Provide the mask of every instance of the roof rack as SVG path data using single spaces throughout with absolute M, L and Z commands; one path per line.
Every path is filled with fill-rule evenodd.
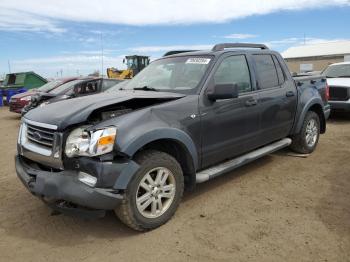
M 222 43 L 220 44 L 216 44 L 212 49 L 212 51 L 222 51 L 226 48 L 257 48 L 262 49 L 264 50 L 269 49 L 266 45 L 262 44 L 258 44 L 244 43 Z
M 194 52 L 199 50 L 171 50 L 173 51 L 169 51 L 164 54 L 163 57 L 172 55 L 177 54 L 189 52 Z

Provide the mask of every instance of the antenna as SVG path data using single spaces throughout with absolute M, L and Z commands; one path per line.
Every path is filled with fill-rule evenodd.
M 8 60 L 8 67 L 9 73 L 11 73 L 11 69 L 10 60 Z

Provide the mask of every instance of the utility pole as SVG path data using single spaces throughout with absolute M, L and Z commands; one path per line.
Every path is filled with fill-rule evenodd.
M 62 78 L 63 72 L 62 68 L 60 71 L 61 78 Z
M 8 60 L 8 67 L 9 73 L 11 73 L 11 69 L 10 60 Z
M 103 78 L 104 66 L 104 57 L 103 42 L 103 38 L 102 31 L 100 32 L 101 34 L 100 33 L 101 39 L 101 75 Z
M 304 45 L 306 45 L 306 34 L 304 32 Z

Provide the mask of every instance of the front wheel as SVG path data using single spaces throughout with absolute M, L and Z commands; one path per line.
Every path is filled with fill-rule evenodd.
M 320 120 L 318 114 L 312 111 L 310 111 L 306 114 L 300 133 L 294 136 L 293 136 L 292 140 L 291 149 L 298 153 L 307 154 L 312 153 L 315 149 L 318 143 L 320 134 Z
M 125 194 L 125 198 L 122 203 L 115 211 L 120 220 L 128 226 L 139 231 L 144 231 L 156 228 L 167 222 L 174 214 L 181 200 L 184 189 L 184 181 L 181 167 L 177 161 L 171 156 L 163 152 L 149 150 L 141 153 L 136 156 L 135 161 L 141 166 L 130 183 Z

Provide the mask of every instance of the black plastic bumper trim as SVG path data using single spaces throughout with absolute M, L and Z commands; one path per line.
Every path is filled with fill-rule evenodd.
M 17 175 L 29 191 L 33 194 L 41 198 L 43 197 L 47 197 L 59 200 L 64 200 L 76 204 L 80 206 L 94 209 L 111 210 L 117 207 L 120 203 L 124 196 L 122 194 L 114 193 L 115 189 L 95 188 L 89 187 L 78 180 L 78 171 L 70 171 L 52 172 L 34 169 L 26 164 L 20 156 L 16 156 L 15 160 L 16 164 L 16 169 Z

